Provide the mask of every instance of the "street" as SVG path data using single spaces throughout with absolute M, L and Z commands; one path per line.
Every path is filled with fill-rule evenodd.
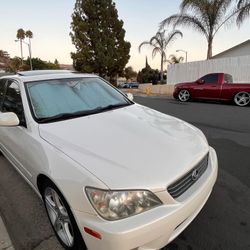
M 197 217 L 183 233 L 163 250 L 174 250 L 178 249 L 197 250 L 245 250 L 250 249 L 250 113 L 250 107 L 242 108 L 227 104 L 190 102 L 191 103 L 182 103 L 175 100 L 157 97 L 155 98 L 136 97 L 135 101 L 143 105 L 148 106 L 164 113 L 178 117 L 196 126 L 202 130 L 207 137 L 209 144 L 216 149 L 218 155 L 219 165 L 219 174 L 217 182 L 213 191 L 206 205 Z M 41 201 L 30 187 L 7 161 L 4 157 L 0 156 L 0 211 L 16 250 L 24 250 L 61 249 L 53 233 L 46 215 Z

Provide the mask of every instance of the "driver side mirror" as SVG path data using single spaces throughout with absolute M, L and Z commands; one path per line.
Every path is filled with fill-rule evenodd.
M 204 84 L 205 82 L 205 80 L 201 79 L 197 80 L 197 83 L 200 84 Z
M 8 112 L 4 113 L 0 113 L 0 126 L 10 127 L 17 126 L 18 126 L 20 122 L 19 119 L 15 113 L 11 112 Z

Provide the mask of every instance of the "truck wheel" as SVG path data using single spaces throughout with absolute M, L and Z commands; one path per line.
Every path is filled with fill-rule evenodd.
M 182 91 L 181 89 L 178 95 L 178 99 L 182 102 L 187 102 L 190 98 L 190 94 L 188 90 L 183 89 Z
M 250 94 L 246 92 L 240 92 L 236 94 L 234 98 L 234 101 L 236 105 L 243 107 L 243 106 L 247 106 L 250 102 Z

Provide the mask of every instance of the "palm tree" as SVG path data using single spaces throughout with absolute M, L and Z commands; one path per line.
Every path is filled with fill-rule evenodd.
M 207 54 L 207 59 L 210 59 L 212 56 L 212 50 L 213 40 L 215 36 L 222 26 L 233 18 L 237 14 L 238 10 L 232 9 L 232 4 L 236 0 L 182 0 L 180 7 L 180 13 L 171 16 L 162 21 L 160 25 L 161 29 L 167 25 L 174 25 L 174 27 L 181 26 L 190 27 L 202 34 L 206 37 L 208 45 Z
M 33 38 L 33 34 L 32 31 L 29 30 L 25 32 L 25 36 L 29 39 L 29 53 L 30 63 L 31 71 L 33 69 L 32 64 L 32 59 L 31 44 L 31 39 Z
M 22 42 L 25 38 L 25 31 L 21 28 L 17 30 L 17 34 L 16 36 L 17 38 L 20 42 L 21 56 L 21 62 L 23 66 L 23 53 Z
M 237 9 L 238 7 L 239 12 L 237 17 L 237 21 L 236 19 L 238 25 L 242 24 L 245 19 L 250 16 L 250 0 L 238 0 Z
M 178 57 L 175 55 L 170 55 L 169 58 L 170 59 L 166 61 L 169 62 L 171 64 L 178 64 L 184 61 L 184 57 L 182 56 Z
M 166 50 L 170 43 L 172 42 L 179 36 L 183 37 L 183 36 L 182 32 L 178 30 L 174 30 L 168 34 L 166 36 L 165 34 L 165 30 L 161 31 L 158 31 L 149 41 L 145 41 L 140 44 L 139 47 L 139 53 L 141 50 L 142 46 L 147 45 L 149 45 L 153 47 L 152 53 L 152 57 L 153 57 L 158 53 L 160 54 L 161 58 L 161 81 L 163 81 L 163 66 L 165 61 L 166 63 Z

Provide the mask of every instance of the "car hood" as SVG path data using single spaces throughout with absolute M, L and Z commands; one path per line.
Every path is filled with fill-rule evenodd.
M 107 185 L 111 189 L 143 189 L 146 187 L 156 191 L 160 191 L 187 172 L 197 163 L 202 159 L 209 149 L 207 142 L 203 134 L 196 128 L 180 120 L 140 105 L 135 104 L 130 106 L 106 112 L 74 119 L 46 124 L 40 124 L 39 127 L 41 137 L 77 162 Z

